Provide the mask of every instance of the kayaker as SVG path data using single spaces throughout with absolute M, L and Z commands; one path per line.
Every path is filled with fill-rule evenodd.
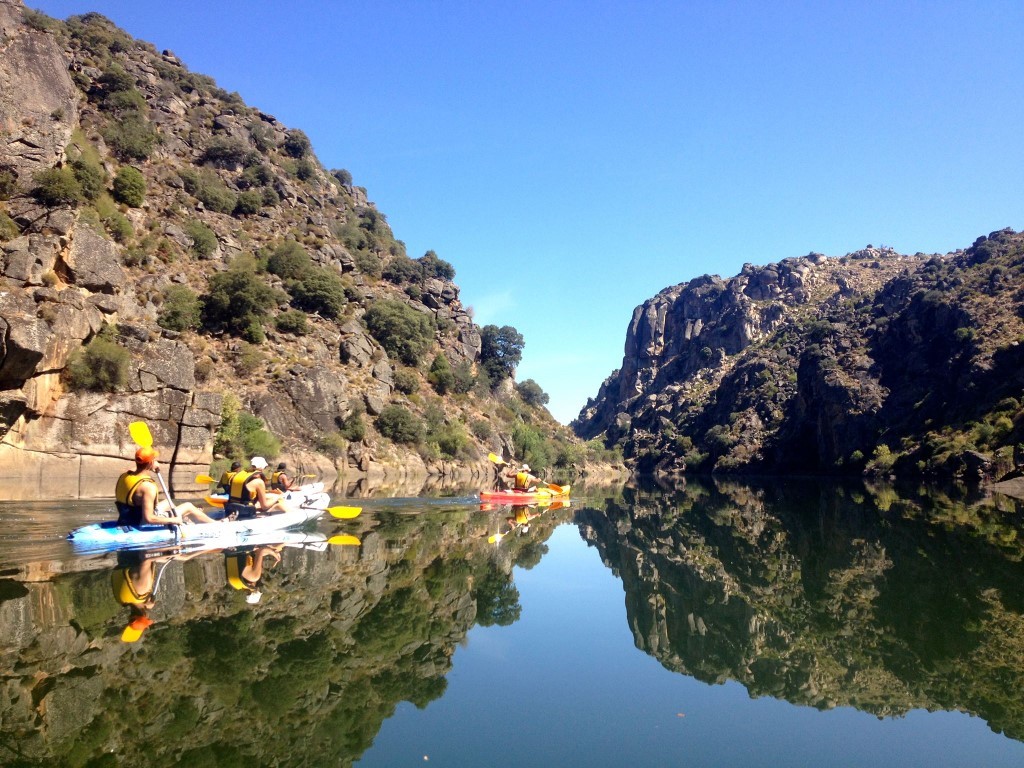
M 229 489 L 229 498 L 225 505 L 225 512 L 229 515 L 233 514 L 240 518 L 250 518 L 262 513 L 290 511 L 288 505 L 279 495 L 268 492 L 263 474 L 268 465 L 266 459 L 257 455 L 250 460 L 250 470 L 239 470 L 232 479 Z
M 229 493 L 231 480 L 237 472 L 241 469 L 242 465 L 240 461 L 234 461 L 231 465 L 229 470 L 225 471 L 222 475 L 218 483 L 218 490 L 224 493 Z
M 276 471 L 272 472 L 270 483 L 270 488 L 278 491 L 285 492 L 293 489 L 293 482 L 286 471 L 286 462 L 280 462 L 277 467 Z
M 532 474 L 528 463 L 523 463 L 520 469 L 515 472 L 511 472 L 507 475 L 512 481 L 512 487 L 514 491 L 529 492 L 535 491 L 541 480 Z
M 119 514 L 118 525 L 137 527 L 144 525 L 173 525 L 188 522 L 210 523 L 217 522 L 193 504 L 186 502 L 177 505 L 173 510 L 169 499 L 157 501 L 158 487 L 152 475 L 159 472 L 158 453 L 151 447 L 140 447 L 135 454 L 135 469 L 126 471 L 119 477 L 115 487 L 115 503 Z

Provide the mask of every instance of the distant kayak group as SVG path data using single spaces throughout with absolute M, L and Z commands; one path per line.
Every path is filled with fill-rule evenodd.
M 236 461 L 218 480 L 206 475 L 197 476 L 196 481 L 217 484 L 217 491 L 204 497 L 210 510 L 204 510 L 189 502 L 174 503 L 160 470 L 159 455 L 147 424 L 138 420 L 128 427 L 137 446 L 133 467 L 122 473 L 115 483 L 114 498 L 118 519 L 78 527 L 69 533 L 68 538 L 76 547 L 84 549 L 115 549 L 188 542 L 224 542 L 226 546 L 257 536 L 296 527 L 315 520 L 326 512 L 337 518 L 353 518 L 361 512 L 359 507 L 330 507 L 330 496 L 325 492 L 323 483 L 298 484 L 288 473 L 286 463 L 280 463 L 275 471 L 268 472 L 269 463 L 261 456 L 251 457 L 247 467 Z M 492 453 L 488 458 L 495 467 L 492 488 L 480 492 L 480 501 L 515 505 L 543 503 L 568 498 L 571 487 L 546 482 L 532 473 L 528 463 L 513 464 Z

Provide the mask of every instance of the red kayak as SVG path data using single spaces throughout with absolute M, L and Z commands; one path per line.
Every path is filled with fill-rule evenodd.
M 531 491 L 517 491 L 513 490 L 497 491 L 482 491 L 480 495 L 481 501 L 515 504 L 528 504 L 567 498 L 570 492 L 570 486 L 557 486 L 551 485 L 547 488 L 541 488 Z

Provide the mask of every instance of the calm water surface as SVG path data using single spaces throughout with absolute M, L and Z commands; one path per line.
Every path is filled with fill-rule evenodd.
M 247 542 L 227 550 L 130 554 L 74 552 L 62 537 L 70 527 L 108 517 L 106 502 L 0 503 L 0 765 L 137 766 L 142 746 L 146 765 L 571 766 L 1024 766 L 1024 548 L 1018 504 L 1004 498 L 966 500 L 919 488 L 911 491 L 790 482 L 773 484 L 693 483 L 678 491 L 586 491 L 564 509 L 482 508 L 471 499 L 363 499 L 364 512 L 356 521 L 326 521 L 284 541 Z M 116 574 L 145 574 L 159 578 L 141 629 L 125 631 L 143 609 L 115 600 Z M 262 560 L 265 572 L 247 587 L 232 569 Z

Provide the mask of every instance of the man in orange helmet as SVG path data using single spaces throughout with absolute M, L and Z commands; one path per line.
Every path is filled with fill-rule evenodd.
M 143 525 L 172 525 L 189 522 L 211 523 L 215 521 L 193 504 L 185 502 L 173 507 L 168 499 L 157 502 L 158 488 L 152 473 L 159 473 L 158 452 L 151 447 L 140 447 L 135 454 L 135 469 L 126 471 L 119 477 L 115 489 L 115 503 L 119 513 L 118 524 L 137 527 Z

